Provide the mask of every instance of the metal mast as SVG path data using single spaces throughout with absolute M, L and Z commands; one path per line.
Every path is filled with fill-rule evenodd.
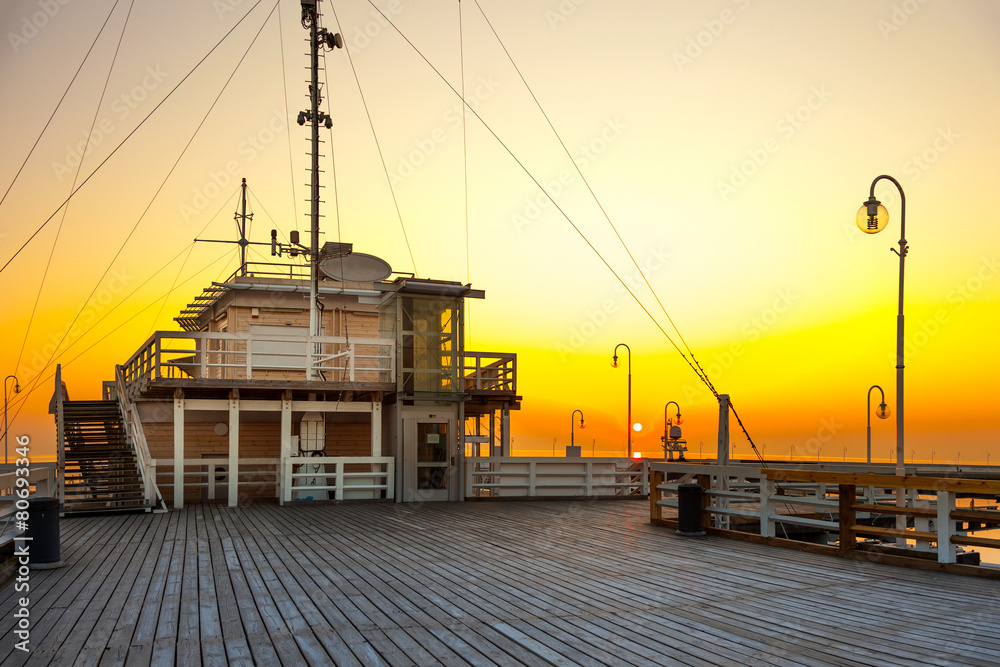
M 309 253 L 310 265 L 310 319 L 309 330 L 311 336 L 319 336 L 321 327 L 318 297 L 319 264 L 320 258 L 319 235 L 319 135 L 321 123 L 328 129 L 332 127 L 332 121 L 329 115 L 319 111 L 322 96 L 319 80 L 319 51 L 322 46 L 330 49 L 343 47 L 343 42 L 339 33 L 332 34 L 318 25 L 318 0 L 301 0 L 302 15 L 301 20 L 303 27 L 309 30 L 310 54 L 310 78 L 309 87 L 310 109 L 299 113 L 297 121 L 301 127 L 308 120 L 311 124 L 310 241 Z
M 240 276 L 247 276 L 246 255 L 246 249 L 249 244 L 246 238 L 246 229 L 248 217 L 252 219 L 253 214 L 247 214 L 246 210 L 247 198 L 246 200 L 247 189 L 246 178 L 242 178 L 241 188 L 242 201 L 241 212 L 236 214 L 239 236 L 238 244 L 240 249 Z

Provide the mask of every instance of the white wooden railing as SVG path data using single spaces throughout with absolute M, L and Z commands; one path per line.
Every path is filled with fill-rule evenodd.
M 163 378 L 226 379 L 285 379 L 289 377 L 313 377 L 332 382 L 391 382 L 395 380 L 394 339 L 332 336 L 311 336 L 250 333 L 172 332 L 155 332 L 125 364 L 123 370 L 126 386 L 133 395 L 151 381 Z
M 516 393 L 517 368 L 516 363 L 516 353 L 500 353 L 465 351 L 461 355 L 461 375 L 463 379 L 466 391 L 503 391 Z
M 28 467 L 26 474 L 20 473 L 16 470 L 0 474 L 0 548 L 6 545 L 23 532 L 17 528 L 14 520 L 17 510 L 17 500 L 26 500 L 18 494 L 19 489 L 27 489 L 27 498 L 40 497 L 53 497 L 57 494 L 56 479 L 56 462 L 51 463 L 35 464 Z M 27 479 L 27 486 L 19 485 L 18 479 Z
M 662 508 L 678 508 L 678 499 L 665 494 L 677 493 L 679 484 L 696 480 L 704 488 L 703 525 L 729 534 L 729 518 L 737 517 L 759 523 L 759 536 L 765 540 L 780 540 L 779 526 L 785 524 L 802 526 L 839 535 L 837 550 L 842 556 L 858 549 L 857 536 L 862 535 L 913 541 L 917 550 L 927 552 L 936 544 L 937 562 L 944 564 L 956 563 L 958 545 L 1000 548 L 999 539 L 969 536 L 956 529 L 957 520 L 990 525 L 1000 523 L 1000 512 L 982 509 L 958 509 L 955 496 L 960 493 L 1000 494 L 1000 483 L 995 480 L 902 476 L 850 466 L 825 465 L 793 470 L 738 466 L 654 463 L 652 467 L 651 520 L 663 521 Z M 873 517 L 899 515 L 914 517 L 914 530 L 857 523 Z M 908 506 L 897 507 L 892 489 L 901 488 L 907 490 Z M 802 507 L 829 518 L 803 517 Z M 681 476 L 669 482 L 663 482 L 664 475 Z M 890 468 L 886 466 L 866 465 L 866 468 Z M 934 497 L 920 499 L 921 494 Z
M 157 485 L 155 471 L 138 408 L 126 389 L 123 369 L 122 365 L 116 365 L 116 378 L 113 392 L 123 416 L 125 430 L 136 457 L 137 466 L 143 483 L 144 497 L 147 506 L 151 508 L 159 506 L 166 509 Z
M 498 497 L 551 497 L 648 496 L 648 462 L 630 459 L 608 458 L 581 458 L 577 459 L 538 457 L 466 457 L 465 496 L 469 498 Z
M 264 489 L 263 496 L 277 498 L 281 504 L 311 497 L 316 500 L 394 499 L 395 477 L 395 461 L 393 457 L 288 457 L 283 466 L 278 458 L 240 458 L 237 479 L 237 493 L 251 489 Z M 229 476 L 229 458 L 199 458 L 184 460 L 183 487 L 179 492 L 189 489 L 205 489 L 205 500 L 228 498 Z M 175 463 L 174 459 L 153 459 L 151 468 L 160 488 L 175 493 L 173 478 Z
M 206 499 L 213 501 L 221 491 L 221 498 L 228 498 L 229 474 L 229 457 L 223 458 L 198 458 L 184 459 L 183 464 L 184 468 L 181 493 L 190 488 L 206 490 Z M 237 476 L 237 488 L 260 487 L 273 488 L 273 497 L 278 499 L 280 480 L 278 474 L 279 460 L 275 458 L 240 458 Z M 176 493 L 174 482 L 175 459 L 160 458 L 151 460 L 151 469 L 159 489 L 170 489 L 172 493 Z
M 394 499 L 395 461 L 393 457 L 325 457 L 289 457 L 284 460 L 283 471 L 281 504 L 299 500 L 309 500 Z

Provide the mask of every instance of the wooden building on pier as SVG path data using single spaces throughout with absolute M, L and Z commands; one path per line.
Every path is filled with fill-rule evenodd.
M 306 500 L 392 499 L 398 501 L 460 500 L 467 445 L 477 454 L 486 443 L 492 455 L 510 455 L 509 411 L 518 409 L 516 354 L 466 351 L 463 326 L 466 299 L 484 299 L 484 292 L 456 282 L 395 275 L 381 259 L 353 252 L 349 244 L 339 244 L 337 265 L 349 264 L 353 269 L 319 281 L 320 336 L 309 335 L 309 275 L 296 265 L 246 265 L 226 281 L 213 283 L 176 317 L 180 331 L 157 331 L 116 370 L 116 381 L 105 382 L 103 414 L 87 423 L 86 407 L 57 394 L 56 406 L 64 511 L 157 506 L 183 507 L 185 502 L 223 499 L 231 506 L 257 499 L 277 499 L 282 503 Z M 101 435 L 114 432 L 122 443 L 117 452 L 101 451 Z M 116 404 L 121 423 L 108 425 L 110 403 Z M 478 436 L 480 419 L 488 419 L 490 436 Z

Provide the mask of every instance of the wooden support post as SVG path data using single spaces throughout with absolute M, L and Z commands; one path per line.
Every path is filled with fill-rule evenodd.
M 64 476 L 65 464 L 65 437 L 64 406 L 63 401 L 65 396 L 61 376 L 61 364 L 57 364 L 55 376 L 55 413 L 57 444 L 57 464 L 56 469 L 59 506 L 60 510 L 65 509 L 65 480 Z
M 955 500 L 956 494 L 952 491 L 937 491 L 937 516 L 936 523 L 938 539 L 938 563 L 957 563 L 957 549 L 955 544 L 951 542 L 951 538 L 954 533 L 954 521 L 950 516 L 955 507 Z
M 703 509 L 702 522 L 703 526 L 711 526 L 715 523 L 712 515 L 706 516 L 707 509 L 711 504 L 711 497 L 707 492 L 711 487 L 712 476 L 707 474 L 700 474 L 695 476 L 695 483 L 700 484 L 705 491 L 702 496 L 702 511 Z
M 775 494 L 776 490 L 776 486 L 774 480 L 762 476 L 760 479 L 760 536 L 769 538 L 775 536 L 774 506 L 772 498 Z
M 231 391 L 229 407 L 229 443 L 228 488 L 228 506 L 236 507 L 238 503 L 239 455 L 239 429 L 240 417 L 239 394 L 237 389 Z
M 292 415 L 291 407 L 292 399 L 291 392 L 287 390 L 282 393 L 281 404 L 280 431 L 280 456 L 276 473 L 278 484 L 279 502 L 283 505 L 287 500 L 291 500 L 291 488 L 285 476 L 285 467 L 291 465 L 289 461 L 292 451 L 291 419 Z
M 500 441 L 501 456 L 511 456 L 510 428 L 510 411 L 509 404 L 505 403 L 501 409 L 501 436 Z
M 931 532 L 932 521 L 932 517 L 924 516 L 918 514 L 914 514 L 914 528 L 915 532 Z M 930 504 L 929 500 L 916 498 L 914 494 L 908 492 L 908 505 L 915 508 L 922 509 L 930 509 Z M 915 541 L 915 550 L 923 552 L 931 552 L 931 542 L 927 540 L 918 540 Z
M 335 494 L 334 499 L 341 502 L 344 498 L 344 464 L 338 460 L 334 465 L 335 467 Z
M 536 462 L 532 460 L 529 463 L 529 480 L 528 497 L 535 497 L 536 475 Z
M 175 509 L 182 509 L 184 505 L 184 458 L 185 454 L 184 439 L 184 395 L 182 389 L 176 389 L 174 393 L 174 412 L 173 425 L 174 459 L 173 505 Z
M 856 524 L 856 513 L 854 509 L 856 498 L 857 486 L 848 484 L 839 484 L 839 551 L 841 556 L 846 556 L 856 548 L 856 534 L 853 529 Z
M 719 410 L 718 442 L 717 445 L 717 464 L 721 466 L 728 465 L 730 457 L 729 426 L 729 394 L 722 394 L 718 396 Z
M 662 507 L 658 505 L 658 501 L 662 498 L 662 492 L 658 486 L 663 483 L 664 477 L 663 471 L 655 470 L 650 470 L 650 477 L 649 501 L 650 511 L 650 521 L 654 522 L 662 520 Z
M 373 399 L 371 406 L 371 457 L 382 457 L 382 408 L 380 399 Z

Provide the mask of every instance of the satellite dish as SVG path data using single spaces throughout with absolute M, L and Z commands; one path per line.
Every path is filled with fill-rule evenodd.
M 392 272 L 391 266 L 383 260 L 372 255 L 361 253 L 352 253 L 342 257 L 331 257 L 321 261 L 319 267 L 323 274 L 329 278 L 341 282 L 359 282 L 364 283 L 381 281 L 390 276 Z

